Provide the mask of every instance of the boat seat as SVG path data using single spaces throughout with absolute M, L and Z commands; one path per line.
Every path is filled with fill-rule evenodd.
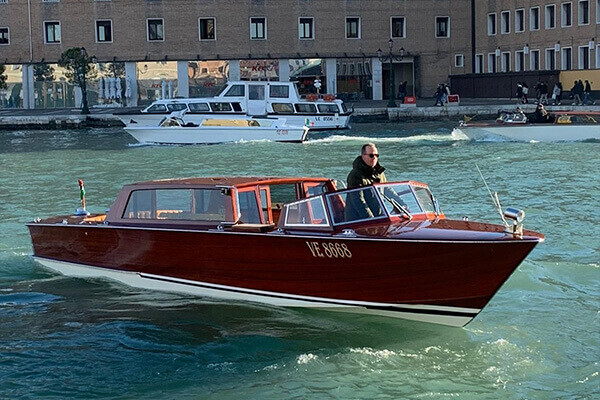
M 231 226 L 232 231 L 237 232 L 245 232 L 262 233 L 271 231 L 275 228 L 275 224 L 261 224 L 243 223 L 239 223 Z

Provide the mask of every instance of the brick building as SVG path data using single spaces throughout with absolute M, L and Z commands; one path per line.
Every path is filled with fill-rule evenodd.
M 70 90 L 56 65 L 54 82 L 46 82 L 44 90 L 35 91 L 39 83 L 33 71 L 35 65 L 56 63 L 61 53 L 71 47 L 85 47 L 88 53 L 95 56 L 99 64 L 125 63 L 123 94 L 129 106 L 158 97 L 210 94 L 210 89 L 226 79 L 255 79 L 298 80 L 306 91 L 314 90 L 312 83 L 317 77 L 323 81 L 323 91 L 352 99 L 388 97 L 391 65 L 395 88 L 402 81 L 408 81 L 408 91 L 420 96 L 431 96 L 438 83 L 447 81 L 449 75 L 498 73 L 513 71 L 589 69 L 600 68 L 600 0 L 499 0 L 495 1 L 451 0 L 149 0 L 0 0 L 0 63 L 9 65 L 13 96 L 20 90 L 20 107 L 45 106 L 48 90 L 62 90 L 63 105 L 68 105 L 67 96 L 76 97 L 76 90 Z M 376 56 L 379 48 L 386 57 L 390 37 L 393 42 L 391 63 Z M 106 92 L 93 82 L 90 88 L 100 94 Z

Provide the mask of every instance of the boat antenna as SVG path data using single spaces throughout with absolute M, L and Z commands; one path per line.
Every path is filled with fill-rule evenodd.
M 475 163 L 476 167 L 491 198 L 494 205 L 499 213 L 504 225 L 508 228 L 509 226 L 508 222 L 506 220 L 503 214 L 500 202 L 498 196 L 497 192 L 492 193 L 477 163 Z

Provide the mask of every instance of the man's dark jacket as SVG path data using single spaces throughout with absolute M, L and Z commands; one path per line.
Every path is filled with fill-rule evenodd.
M 358 156 L 353 163 L 353 168 L 347 178 L 348 189 L 349 188 L 372 185 L 374 183 L 386 183 L 387 181 L 384 173 L 385 169 L 378 162 L 373 169 L 362 160 L 362 156 Z

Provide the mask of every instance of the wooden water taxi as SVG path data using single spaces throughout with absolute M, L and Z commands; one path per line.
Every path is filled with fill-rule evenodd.
M 139 288 L 179 292 L 230 300 L 260 302 L 278 306 L 301 307 L 382 315 L 454 326 L 464 326 L 478 314 L 536 245 L 544 240 L 543 234 L 522 229 L 522 212 L 508 209 L 507 217 L 513 219 L 513 227 L 471 221 L 447 219 L 426 184 L 413 181 L 395 182 L 358 188 L 338 190 L 336 181 L 327 178 L 281 177 L 214 177 L 152 181 L 124 186 L 107 213 L 87 216 L 61 215 L 29 223 L 34 259 L 46 267 L 71 276 L 108 278 Z

